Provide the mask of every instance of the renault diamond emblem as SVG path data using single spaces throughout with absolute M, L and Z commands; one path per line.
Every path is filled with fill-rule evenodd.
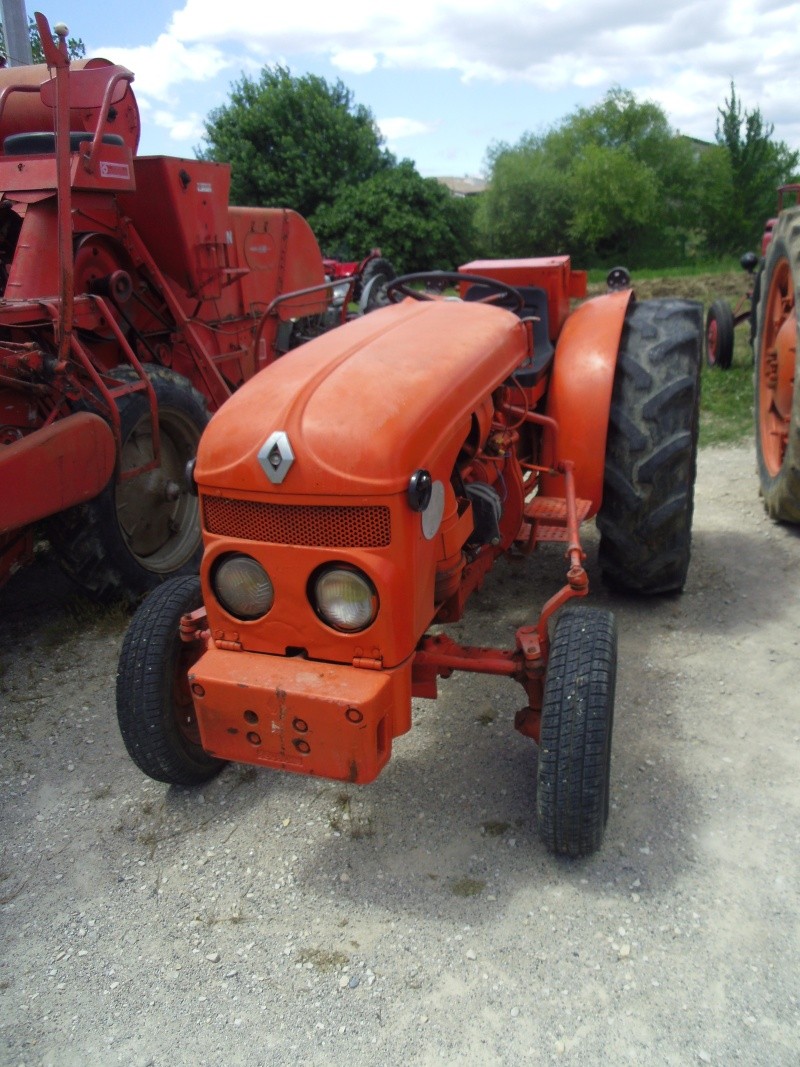
M 277 485 L 282 483 L 293 463 L 295 458 L 287 434 L 283 431 L 275 431 L 267 440 L 258 452 L 258 458 L 259 462 L 270 481 Z

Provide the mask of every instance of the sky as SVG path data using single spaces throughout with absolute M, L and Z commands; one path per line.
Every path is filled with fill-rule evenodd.
M 138 0 L 134 3 L 88 3 L 84 0 L 26 0 L 27 15 L 43 8 L 51 24 L 62 22 L 85 43 L 87 56 L 103 56 L 132 70 L 143 125 L 139 153 L 189 156 L 203 143 L 204 120 L 212 109 L 227 102 L 232 84 L 245 75 L 255 79 L 264 65 L 283 64 L 295 75 L 314 73 L 332 82 L 341 78 L 358 103 L 370 108 L 389 147 L 399 158 L 411 158 L 425 176 L 481 176 L 485 171 L 487 149 L 495 142 L 515 143 L 525 132 L 542 133 L 580 107 L 592 107 L 615 84 L 662 106 L 674 130 L 713 142 L 718 109 L 729 95 L 731 80 L 744 106 L 775 125 L 775 137 L 800 149 L 800 4 L 776 0 L 406 0 L 395 3 L 317 0 L 276 3 L 254 0 Z

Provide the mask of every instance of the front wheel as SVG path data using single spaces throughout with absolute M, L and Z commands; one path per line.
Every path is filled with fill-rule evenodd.
M 202 606 L 200 580 L 195 577 L 182 577 L 164 583 L 147 598 L 134 615 L 124 640 L 118 665 L 116 697 L 119 728 L 129 756 L 144 773 L 155 780 L 171 784 L 189 786 L 200 784 L 220 772 L 225 762 L 203 751 L 188 679 L 189 671 L 204 650 L 200 641 L 186 642 L 180 636 L 181 617 Z
M 197 573 L 202 550 L 198 498 L 190 493 L 185 474 L 187 463 L 194 457 L 209 415 L 203 396 L 181 375 L 160 366 L 146 367 L 156 395 L 160 438 L 160 466 L 129 479 L 114 478 L 96 499 L 55 516 L 49 523 L 48 533 L 61 565 L 90 598 L 103 602 L 121 599 L 133 603 L 170 576 Z M 121 449 L 117 464 L 120 473 L 146 465 L 154 453 L 150 407 L 143 391 L 122 396 L 118 402 L 121 426 Z M 131 367 L 118 367 L 112 374 L 121 381 L 139 380 Z
M 773 519 L 800 524 L 800 381 L 796 373 L 798 332 L 797 305 L 800 294 L 800 207 L 782 212 L 774 228 L 772 240 L 767 252 L 758 304 L 758 322 L 755 352 L 755 430 L 757 462 L 761 491 L 767 512 Z
M 537 780 L 537 822 L 540 835 L 549 851 L 559 855 L 582 857 L 593 853 L 601 845 L 609 811 L 610 766 L 617 655 L 617 633 L 613 615 L 605 611 L 578 606 L 565 609 L 558 617 L 547 666 L 542 711 Z
M 604 580 L 612 587 L 646 595 L 682 590 L 689 566 L 698 434 L 702 323 L 701 305 L 681 300 L 632 301 L 626 314 L 614 380 L 607 438 L 602 502 L 596 520 L 600 532 L 599 561 Z

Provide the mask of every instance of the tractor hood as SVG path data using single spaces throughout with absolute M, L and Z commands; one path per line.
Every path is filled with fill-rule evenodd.
M 295 350 L 256 375 L 220 408 L 202 437 L 194 476 L 203 489 L 292 496 L 389 495 L 405 490 L 412 472 L 452 453 L 451 463 L 468 430 L 470 416 L 483 399 L 515 370 L 527 355 L 527 329 L 514 314 L 491 306 L 446 299 L 427 302 L 411 300 L 368 314 Z

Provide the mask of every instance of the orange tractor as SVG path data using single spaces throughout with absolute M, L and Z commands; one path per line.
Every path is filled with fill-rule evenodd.
M 791 184 L 779 190 L 779 205 L 783 208 L 773 223 L 764 262 L 755 312 L 756 328 L 754 347 L 755 367 L 755 431 L 757 462 L 761 491 L 766 509 L 773 519 L 800 524 L 800 382 L 796 373 L 798 333 L 797 304 L 800 297 L 800 204 L 783 207 L 783 196 L 787 193 L 797 198 L 800 187 Z
M 202 783 L 231 761 L 361 783 L 372 781 L 389 760 L 394 740 L 410 729 L 412 697 L 435 698 L 438 680 L 460 669 L 516 680 L 526 693 L 515 727 L 538 743 L 537 820 L 545 844 L 556 853 L 584 856 L 600 846 L 609 809 L 609 774 L 616 666 L 616 629 L 612 614 L 583 604 L 589 585 L 580 538 L 581 522 L 595 515 L 600 532 L 599 565 L 608 583 L 623 590 L 652 595 L 682 589 L 689 564 L 698 421 L 698 389 L 703 329 L 700 305 L 679 300 L 638 302 L 629 287 L 588 301 L 571 313 L 571 298 L 585 295 L 586 276 L 558 258 L 474 262 L 455 272 L 403 276 L 386 287 L 390 305 L 311 342 L 244 385 L 212 419 L 200 442 L 194 474 L 205 541 L 200 576 L 174 579 L 150 594 L 134 617 L 120 654 L 117 693 L 118 719 L 128 753 L 155 780 L 184 785 Z M 566 577 L 509 648 L 466 646 L 446 634 L 500 556 L 526 555 L 550 541 L 565 548 Z
M 209 417 L 245 379 L 308 336 L 343 321 L 348 303 L 332 310 L 320 250 L 306 221 L 289 210 L 228 207 L 229 167 L 208 162 L 136 155 L 140 126 L 130 71 L 101 59 L 68 63 L 63 26 L 56 45 L 44 17 L 36 15 L 48 65 L 0 70 L 0 584 L 32 557 L 37 526 L 41 523 L 60 561 L 90 597 L 136 599 L 172 574 L 196 573 L 201 549 L 197 499 L 187 491 L 184 472 Z

